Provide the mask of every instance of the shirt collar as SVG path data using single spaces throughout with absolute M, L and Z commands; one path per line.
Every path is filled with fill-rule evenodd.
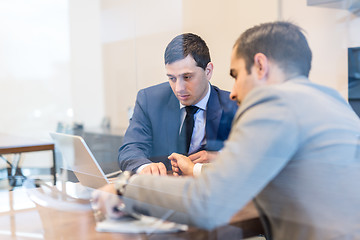
M 209 82 L 209 87 L 207 93 L 203 99 L 202 99 L 196 104 L 194 105 L 205 111 L 207 106 L 207 103 L 209 99 L 211 90 L 211 86 Z M 184 108 L 186 106 L 182 105 L 179 101 L 180 105 L 180 109 Z

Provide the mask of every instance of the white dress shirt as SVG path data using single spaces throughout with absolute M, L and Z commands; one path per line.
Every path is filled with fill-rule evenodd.
M 189 149 L 188 154 L 191 154 L 197 151 L 201 146 L 206 144 L 205 132 L 206 120 L 206 115 L 207 103 L 209 99 L 210 95 L 210 82 L 209 85 L 207 93 L 203 99 L 201 99 L 197 104 L 193 105 L 199 108 L 199 109 L 194 115 L 194 126 L 190 145 Z M 180 103 L 180 107 L 181 111 L 180 116 L 181 122 L 179 135 L 186 115 L 185 106 Z

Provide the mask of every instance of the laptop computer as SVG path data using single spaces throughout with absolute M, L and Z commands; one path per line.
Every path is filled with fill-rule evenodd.
M 109 176 L 113 176 L 122 171 L 118 171 L 107 175 L 106 176 L 87 145 L 84 140 L 81 136 L 72 135 L 60 133 L 50 133 L 51 138 L 55 141 L 55 146 L 59 149 L 62 154 L 63 158 L 67 164 L 70 170 L 72 170 L 79 181 L 84 186 L 96 189 L 101 187 L 111 182 L 108 178 Z
M 83 138 L 79 136 L 60 133 L 50 133 L 50 135 L 54 141 L 56 146 L 61 152 L 63 157 L 69 166 L 70 170 L 72 170 L 82 185 L 95 189 L 99 188 L 112 181 L 108 177 L 115 175 L 122 171 L 118 171 L 107 175 L 105 175 Z M 98 209 L 92 203 L 91 206 L 94 211 L 94 216 L 96 220 L 96 230 L 102 232 L 112 232 L 135 233 L 153 233 L 185 231 L 189 228 L 185 225 L 170 222 L 165 221 L 169 216 L 165 216 L 161 219 L 148 216 L 140 215 L 136 218 L 125 216 L 119 219 L 113 219 L 103 216 L 100 219 L 96 213 Z M 173 210 L 169 212 L 172 214 Z

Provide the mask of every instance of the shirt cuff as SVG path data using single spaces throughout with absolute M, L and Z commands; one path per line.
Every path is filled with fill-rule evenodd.
M 203 164 L 201 163 L 196 163 L 193 168 L 193 176 L 196 177 L 200 176 L 202 167 Z
M 150 165 L 150 163 L 148 164 L 144 164 L 139 167 L 138 168 L 136 171 L 136 173 L 140 173 L 143 169 L 149 165 Z

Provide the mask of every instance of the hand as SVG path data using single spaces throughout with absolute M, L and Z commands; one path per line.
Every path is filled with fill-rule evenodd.
M 183 155 L 175 153 L 173 153 L 167 158 L 172 161 L 171 162 L 173 173 L 174 176 L 185 175 L 193 176 L 193 171 L 194 163 L 187 157 Z
M 116 219 L 126 215 L 126 214 L 118 210 L 122 208 L 123 203 L 121 199 L 117 194 L 115 188 L 113 184 L 108 184 L 97 190 L 95 190 L 92 194 L 92 204 L 96 211 L 100 211 L 100 213 L 108 217 Z
M 162 162 L 158 162 L 160 163 L 152 163 L 147 166 L 143 169 L 141 170 L 139 174 L 144 174 L 161 175 L 167 175 L 167 170 L 165 166 Z
M 191 161 L 195 164 L 196 163 L 207 163 L 211 161 L 217 156 L 218 152 L 214 151 L 207 151 L 203 150 L 201 151 L 200 151 L 190 155 L 189 157 Z

